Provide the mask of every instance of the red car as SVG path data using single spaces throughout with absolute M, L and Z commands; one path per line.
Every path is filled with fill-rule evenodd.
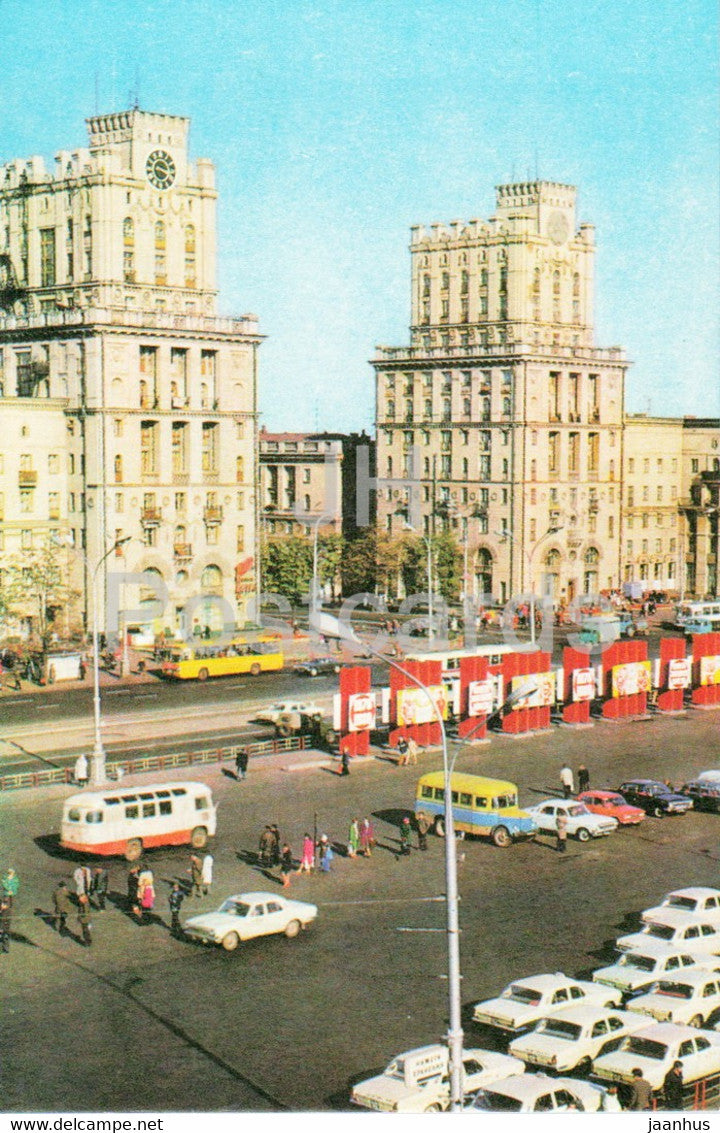
M 645 817 L 645 813 L 641 808 L 628 804 L 623 796 L 615 791 L 607 790 L 587 790 L 577 796 L 578 800 L 584 803 L 591 812 L 600 815 L 614 817 L 622 825 L 638 825 Z

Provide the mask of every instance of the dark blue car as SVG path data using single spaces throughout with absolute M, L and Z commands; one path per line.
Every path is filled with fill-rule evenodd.
M 622 783 L 618 789 L 628 803 L 641 807 L 648 814 L 660 818 L 670 814 L 683 814 L 693 807 L 692 800 L 684 795 L 672 791 L 663 782 L 645 779 L 635 779 Z

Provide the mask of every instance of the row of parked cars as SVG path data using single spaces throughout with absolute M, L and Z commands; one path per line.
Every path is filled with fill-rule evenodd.
M 511 982 L 498 996 L 475 1004 L 473 1021 L 505 1034 L 509 1040 L 507 1054 L 475 1048 L 464 1051 L 465 1109 L 514 1112 L 599 1111 L 611 1109 L 607 1087 L 614 1083 L 621 1092 L 628 1087 L 637 1067 L 656 1092 L 675 1061 L 681 1061 L 689 1108 L 716 1108 L 720 1094 L 720 1032 L 713 1027 L 720 1016 L 720 889 L 693 887 L 670 892 L 659 905 L 642 912 L 642 930 L 617 939 L 618 963 L 595 970 L 591 980 L 575 979 L 561 972 L 537 975 Z M 364 1108 L 383 1111 L 422 1112 L 444 1109 L 449 1103 L 448 1051 L 439 1044 L 400 1054 L 381 1075 L 355 1085 L 351 1100 Z M 579 1072 L 590 1076 L 590 1081 L 571 1076 Z M 702 1098 L 695 1093 L 700 1083 Z

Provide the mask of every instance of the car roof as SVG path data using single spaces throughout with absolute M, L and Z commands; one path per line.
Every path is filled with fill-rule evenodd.
M 694 984 L 700 985 L 709 979 L 720 980 L 720 972 L 711 968 L 704 970 L 693 970 L 689 969 L 675 973 L 671 973 L 666 975 L 661 982 L 682 983 Z M 718 966 L 720 969 L 720 960 Z
M 545 973 L 512 980 L 508 986 L 532 984 L 541 989 L 550 989 L 562 986 L 568 983 L 582 983 L 560 972 L 552 974 Z
M 592 796 L 604 798 L 616 797 L 621 793 L 617 790 L 607 789 L 592 789 L 592 788 L 582 792 L 577 796 L 579 800 L 583 800 L 588 796 Z M 632 807 L 632 809 L 637 809 L 639 808 Z M 631 804 L 624 804 L 629 806 Z
M 550 803 L 564 805 L 564 804 L 573 805 L 577 805 L 579 801 L 583 801 L 575 798 L 570 798 L 550 797 L 534 804 L 526 809 L 531 810 Z
M 550 1089 L 564 1088 L 567 1081 L 540 1074 L 516 1074 L 488 1084 L 484 1089 L 484 1091 L 505 1094 L 520 1100 L 534 1097 L 538 1092 Z
M 705 925 L 713 928 L 713 932 L 719 930 L 717 925 L 703 919 L 702 915 L 698 915 L 670 906 L 660 906 L 652 920 L 646 923 L 646 927 L 656 924 L 676 928 L 693 925 Z
M 669 790 L 665 784 L 658 780 L 639 778 L 634 778 L 632 779 L 624 780 L 623 784 L 627 786 L 634 784 L 639 786 L 650 785 L 660 786 L 669 791 Z M 622 787 L 618 789 L 621 791 Z
M 593 1023 L 610 1014 L 624 1013 L 618 1008 L 607 1007 L 599 1004 L 575 1003 L 562 1009 L 547 1017 L 553 1021 L 557 1019 L 582 1024 Z
M 701 1033 L 699 1029 L 688 1025 L 665 1022 L 655 1022 L 635 1032 L 632 1037 L 639 1038 L 644 1038 L 661 1042 L 670 1042 L 676 1039 L 682 1039 L 694 1037 Z
M 674 890 L 669 892 L 664 896 L 663 900 L 667 900 L 671 897 L 676 896 L 695 898 L 701 898 L 711 896 L 715 896 L 720 897 L 720 890 L 710 887 L 695 886 L 697 887 L 688 887 Z
M 693 949 L 680 947 L 676 944 L 655 939 L 651 936 L 646 936 L 647 943 L 640 944 L 632 949 L 623 953 L 622 956 L 628 956 L 641 955 L 645 954 L 655 956 L 663 956 L 671 954 L 691 954 Z
M 232 895 L 223 899 L 224 901 L 228 900 L 241 901 L 248 903 L 255 901 L 277 900 L 279 898 L 284 901 L 285 897 L 275 892 L 263 891 L 255 891 Z

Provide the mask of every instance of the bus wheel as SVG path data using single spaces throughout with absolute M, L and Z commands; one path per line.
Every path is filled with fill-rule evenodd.
M 250 673 L 252 676 L 256 676 L 260 675 L 261 671 L 261 667 L 259 663 L 253 663 L 250 668 Z
M 498 826 L 493 829 L 491 837 L 494 845 L 501 848 L 505 848 L 511 844 L 512 839 L 507 829 L 503 826 Z
M 141 857 L 142 851 L 142 840 L 135 838 L 128 841 L 126 845 L 125 855 L 125 859 L 129 861 L 136 861 Z
M 207 668 L 204 667 L 199 670 L 198 675 L 198 681 L 205 681 L 208 679 L 209 673 Z
M 444 820 L 441 816 L 437 816 L 434 823 L 434 831 L 437 836 L 441 838 L 445 836 L 445 825 Z
M 230 952 L 236 950 L 239 944 L 239 937 L 237 933 L 233 932 L 229 932 L 222 939 L 222 945 L 223 949 Z
M 191 844 L 194 849 L 201 849 L 205 847 L 207 843 L 208 837 L 206 828 L 200 826 L 193 829 L 191 836 Z

